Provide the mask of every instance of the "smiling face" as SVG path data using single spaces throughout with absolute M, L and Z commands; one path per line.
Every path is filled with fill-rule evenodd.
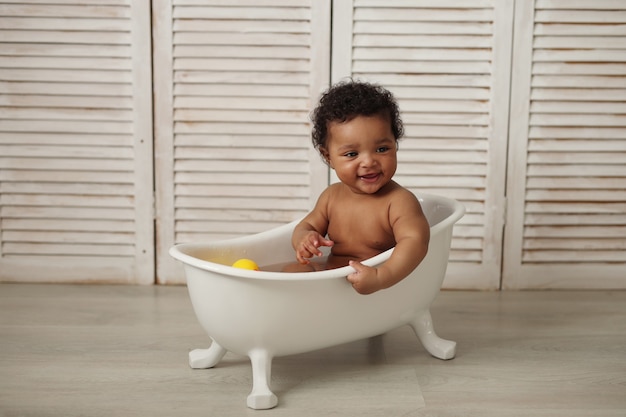
M 329 122 L 326 147 L 321 149 L 323 155 L 340 180 L 354 192 L 360 194 L 374 194 L 391 181 L 397 167 L 397 144 L 387 117 L 379 115 L 371 116 L 358 116 L 346 122 Z

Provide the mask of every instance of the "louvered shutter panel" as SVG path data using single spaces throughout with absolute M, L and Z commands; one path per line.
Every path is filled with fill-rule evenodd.
M 468 212 L 455 229 L 447 277 L 444 286 L 458 288 L 499 288 L 503 215 L 504 178 L 508 108 L 507 92 L 509 80 L 512 2 L 476 0 L 413 1 L 391 0 L 336 0 L 333 6 L 333 83 L 349 76 L 379 83 L 393 92 L 399 102 L 405 127 L 405 136 L 400 143 L 398 171 L 395 178 L 399 183 L 416 192 L 439 194 L 461 200 Z
M 626 3 L 617 0 L 573 1 L 539 0 L 517 4 L 512 104 L 510 169 L 513 175 L 509 175 L 509 215 L 507 220 L 504 283 L 505 288 L 626 288 Z
M 49 0 L 28 4 L 15 2 L 0 4 L 0 216 L 1 223 L 0 279 L 4 281 L 69 282 L 80 281 L 154 283 L 154 266 L 152 203 L 152 145 L 149 5 L 129 1 L 91 1 Z
M 329 79 L 330 1 L 296 0 L 264 0 L 208 1 L 176 0 L 155 2 L 157 18 L 155 72 L 158 214 L 158 278 L 160 282 L 181 282 L 183 278 L 178 266 L 166 253 L 174 242 L 208 241 L 252 234 L 289 222 L 306 214 L 321 191 L 328 184 L 328 171 L 310 144 L 309 113 Z

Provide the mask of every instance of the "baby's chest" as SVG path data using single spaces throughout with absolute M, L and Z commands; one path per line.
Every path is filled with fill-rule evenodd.
M 392 229 L 386 216 L 382 216 L 378 213 L 352 213 L 352 215 L 333 216 L 329 221 L 328 234 L 330 239 L 338 243 L 357 242 L 370 248 L 385 249 L 391 246 L 395 243 Z

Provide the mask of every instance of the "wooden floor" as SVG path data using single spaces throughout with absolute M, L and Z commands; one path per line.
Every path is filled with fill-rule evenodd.
M 273 386 L 280 405 L 271 411 L 254 411 L 245 407 L 245 399 L 251 387 L 251 370 L 247 358 L 228 354 L 214 370 L 191 370 L 186 363 L 188 350 L 207 346 L 208 341 L 196 321 L 184 287 L 86 286 L 1 284 L 0 289 L 0 416 L 221 416 L 464 416 L 509 416 L 626 417 L 626 292 L 442 292 L 433 306 L 433 316 L 439 336 L 458 341 L 457 358 L 446 362 L 428 356 L 409 327 L 402 327 L 382 336 L 300 355 L 274 359 Z

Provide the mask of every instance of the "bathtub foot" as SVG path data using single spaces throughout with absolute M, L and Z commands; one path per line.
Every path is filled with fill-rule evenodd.
M 196 369 L 205 369 L 214 367 L 223 357 L 228 350 L 225 349 L 214 341 L 208 349 L 195 349 L 189 353 L 189 364 L 191 368 Z
M 456 342 L 443 339 L 438 336 L 437 335 L 434 330 L 430 311 L 426 309 L 426 311 L 418 315 L 411 325 L 419 339 L 427 351 L 436 358 L 446 360 L 454 358 L 456 351 Z
M 247 398 L 247 407 L 254 409 L 269 409 L 277 406 L 278 400 L 276 396 L 270 389 L 271 371 L 272 357 L 267 351 L 261 350 L 253 350 L 249 356 L 251 361 L 253 374 L 253 387 L 251 392 Z

